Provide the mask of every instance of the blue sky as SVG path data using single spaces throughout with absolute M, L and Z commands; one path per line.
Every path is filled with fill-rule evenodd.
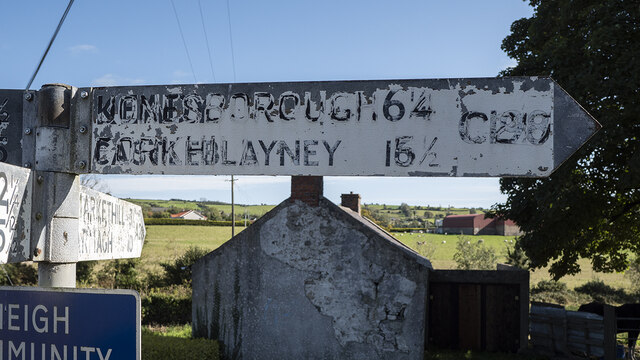
M 499 48 L 514 19 L 531 16 L 532 10 L 527 3 L 518 0 L 386 1 L 325 0 L 321 1 L 266 1 L 230 0 L 228 13 L 226 0 L 174 0 L 176 11 L 185 39 L 187 54 L 170 0 L 140 1 L 99 1 L 76 0 L 32 88 L 37 89 L 45 83 L 65 83 L 79 87 L 184 83 L 310 81 L 315 80 L 355 80 L 466 77 L 492 77 L 506 67 L 516 65 Z M 352 191 L 361 194 L 364 202 L 371 203 L 488 207 L 506 198 L 499 191 L 498 179 L 476 178 L 385 178 L 325 177 L 325 196 L 338 203 L 340 193 Z M 0 2 L 0 70 L 0 88 L 25 88 L 67 4 L 66 0 Z M 230 201 L 228 176 L 104 176 L 103 180 L 114 195 L 122 197 L 201 199 Z M 290 177 L 238 177 L 236 202 L 276 204 L 289 196 Z M 213 57 L 210 61 L 207 44 Z

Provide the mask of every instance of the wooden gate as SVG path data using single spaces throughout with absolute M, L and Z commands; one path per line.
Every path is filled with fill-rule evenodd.
M 429 298 L 428 338 L 426 344 L 441 348 L 515 352 L 522 346 L 526 346 L 528 301 L 528 272 L 494 271 L 434 271 L 430 277 Z

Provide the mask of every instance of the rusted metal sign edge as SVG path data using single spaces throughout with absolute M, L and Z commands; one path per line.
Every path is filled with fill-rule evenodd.
M 23 97 L 24 91 L 18 90 L 0 90 L 0 162 L 2 162 L 18 166 L 23 166 L 22 157 L 23 120 Z
M 357 176 L 453 176 L 498 177 L 509 176 L 546 177 L 600 127 L 598 123 L 548 77 L 497 78 L 267 83 L 175 85 L 111 87 L 78 90 L 90 93 L 92 127 L 90 148 L 92 173 L 118 174 L 298 175 Z

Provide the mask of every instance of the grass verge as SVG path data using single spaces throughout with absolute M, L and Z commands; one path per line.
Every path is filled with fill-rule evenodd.
M 189 323 L 185 325 L 170 327 L 143 327 L 142 332 L 142 360 L 170 360 L 219 359 L 219 344 L 217 341 L 205 339 L 191 339 L 191 327 Z
M 472 351 L 436 350 L 438 351 L 433 351 L 425 352 L 424 360 L 458 360 L 462 359 L 485 360 L 537 360 L 548 359 L 547 357 L 531 354 L 521 354 L 499 353 Z

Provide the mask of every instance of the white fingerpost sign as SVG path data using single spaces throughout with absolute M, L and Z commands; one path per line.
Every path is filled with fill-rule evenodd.
M 31 170 L 3 163 L 0 163 L 0 264 L 2 264 L 25 261 L 29 259 L 30 251 L 31 200 Z
M 80 191 L 79 250 L 78 261 L 95 260 L 101 260 L 140 257 L 146 233 L 141 207 L 106 194 L 81 186 Z
M 550 78 L 518 77 L 504 78 L 351 81 L 329 82 L 214 84 L 88 88 L 92 93 L 92 128 L 90 172 L 117 174 L 303 175 L 332 176 L 387 176 L 546 177 L 599 129 L 599 124 Z

